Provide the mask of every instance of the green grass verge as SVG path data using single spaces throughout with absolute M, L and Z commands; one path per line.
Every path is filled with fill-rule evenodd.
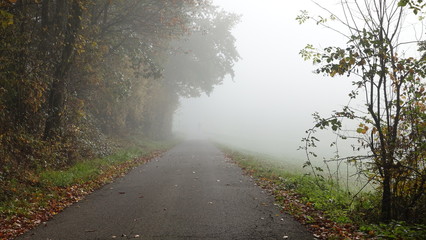
M 82 183 L 96 179 L 97 176 L 102 173 L 103 170 L 115 165 L 120 164 L 138 157 L 142 157 L 151 153 L 154 151 L 159 151 L 167 149 L 175 143 L 174 141 L 155 141 L 151 140 L 134 138 L 130 142 L 135 146 L 128 147 L 108 156 L 102 158 L 92 159 L 80 162 L 79 162 L 65 170 L 44 170 L 39 173 L 40 179 L 41 182 L 60 187 L 70 186 L 70 185 Z
M 31 172 L 26 172 L 21 174 L 26 174 L 25 180 L 21 180 L 13 179 L 1 186 L 2 199 L 0 199 L 0 218 L 10 218 L 18 216 L 31 216 L 36 205 L 39 208 L 48 205 L 54 199 L 59 199 L 63 197 L 58 192 L 51 189 L 66 188 L 78 184 L 86 184 L 92 182 L 100 182 L 105 181 L 98 179 L 104 174 L 110 174 L 116 177 L 120 175 L 114 175 L 122 172 L 138 162 L 130 163 L 136 158 L 148 156 L 154 152 L 161 151 L 171 148 L 177 141 L 156 141 L 135 138 L 130 140 L 126 147 L 106 157 L 94 159 L 89 159 L 77 162 L 76 164 L 65 169 L 58 170 L 52 169 L 41 169 Z M 119 169 L 121 165 L 123 169 Z
M 44 170 L 39 173 L 40 181 L 43 183 L 60 187 L 63 187 L 94 180 L 102 171 L 110 166 L 116 165 L 143 155 L 148 152 L 152 149 L 144 150 L 137 148 L 132 147 L 132 148 L 121 150 L 113 154 L 106 157 L 79 162 L 65 170 Z M 153 151 L 157 148 L 152 148 Z
M 376 192 L 367 192 L 361 193 L 355 197 L 344 188 L 333 182 L 316 180 L 313 176 L 308 175 L 299 169 L 290 168 L 282 161 L 270 158 L 265 155 L 260 155 L 238 151 L 234 150 L 222 145 L 218 145 L 226 155 L 239 165 L 243 170 L 255 178 L 264 187 L 271 189 L 275 196 L 277 202 L 282 204 L 286 196 L 280 195 L 280 191 L 289 191 L 297 194 L 302 203 L 315 209 L 325 214 L 328 219 L 337 223 L 337 224 L 354 226 L 357 231 L 363 231 L 365 239 L 375 238 L 376 239 L 425 239 L 426 233 L 426 227 L 423 225 L 414 225 L 401 222 L 393 222 L 389 224 L 376 224 L 379 214 L 378 209 L 380 197 Z M 304 212 L 304 223 L 309 225 L 310 216 Z M 292 214 L 291 210 L 287 212 Z

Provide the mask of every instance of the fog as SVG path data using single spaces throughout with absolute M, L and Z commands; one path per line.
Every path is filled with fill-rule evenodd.
M 288 2 L 280 0 L 216 0 L 215 3 L 227 11 L 242 15 L 241 20 L 233 32 L 237 40 L 237 48 L 242 58 L 235 66 L 235 79 L 228 77 L 210 96 L 188 99 L 181 99 L 181 104 L 174 117 L 174 131 L 189 138 L 207 138 L 233 146 L 256 152 L 268 154 L 285 159 L 304 160 L 304 152 L 297 150 L 307 129 L 313 126 L 312 113 L 317 112 L 327 115 L 349 102 L 348 94 L 353 87 L 349 78 L 330 78 L 312 73 L 315 68 L 311 62 L 304 62 L 299 53 L 308 43 L 318 47 L 336 46 L 346 44 L 344 37 L 326 28 L 310 23 L 299 25 L 295 19 L 302 9 L 314 13 L 322 14 L 325 12 L 309 0 L 303 0 Z M 320 1 L 326 7 L 333 9 L 337 8 L 338 1 Z M 333 149 L 324 148 L 323 153 Z

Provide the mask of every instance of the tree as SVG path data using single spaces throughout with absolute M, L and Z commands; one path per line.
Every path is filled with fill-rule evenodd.
M 58 10 L 57 15 L 60 20 L 54 23 L 59 24 L 65 22 L 65 26 L 56 26 L 55 28 L 59 29 L 57 32 L 58 37 L 63 34 L 64 36 L 61 51 L 60 49 L 61 56 L 59 60 L 55 65 L 54 69 L 53 78 L 49 92 L 46 124 L 45 125 L 44 138 L 52 138 L 60 134 L 60 128 L 62 123 L 62 119 L 64 115 L 64 107 L 66 91 L 66 86 L 68 74 L 74 61 L 74 57 L 76 50 L 75 46 L 77 38 L 77 35 L 81 29 L 81 20 L 83 16 L 84 1 L 80 0 L 73 0 L 69 7 L 69 15 L 64 14 L 65 10 L 63 5 L 66 5 L 66 1 L 58 1 L 57 4 Z M 43 20 L 42 24 L 47 21 L 45 9 L 42 18 Z M 47 8 L 48 1 L 43 1 L 43 9 Z M 63 20 L 65 17 L 66 21 Z
M 170 136 L 172 119 L 180 97 L 190 92 L 194 95 L 212 90 L 214 85 L 220 84 L 226 74 L 232 74 L 233 63 L 239 59 L 230 30 L 236 22 L 232 14 L 221 12 L 208 0 L 130 0 L 122 1 L 100 0 L 2 0 L 0 4 L 0 181 L 19 175 L 20 171 L 49 167 L 58 168 L 68 166 L 79 159 L 99 154 L 107 154 L 104 141 L 107 137 L 118 138 L 137 133 L 159 138 Z M 186 54 L 174 54 L 181 39 L 189 39 L 190 45 L 179 45 L 202 61 L 188 61 Z M 204 75 L 193 68 L 202 67 L 208 74 Z M 175 69 L 180 62 L 185 62 L 184 69 Z M 170 75 L 174 71 L 182 75 Z
M 426 95 L 425 90 L 426 62 L 417 51 L 414 56 L 408 57 L 401 49 L 403 45 L 420 43 L 417 39 L 411 42 L 401 42 L 400 38 L 408 8 L 402 2 L 381 0 L 356 2 L 340 1 L 344 14 L 342 18 L 332 15 L 331 19 L 342 23 L 348 31 L 348 35 L 341 32 L 348 40 L 346 47 L 328 47 L 320 51 L 309 45 L 300 53 L 305 60 L 312 59 L 315 64 L 320 64 L 317 72 L 333 77 L 339 75 L 356 75 L 360 79 L 352 83 L 357 88 L 349 94 L 351 99 L 364 99 L 365 108 L 360 110 L 350 105 L 344 107 L 341 111 L 336 111 L 330 118 L 322 118 L 315 113 L 316 126 L 308 131 L 308 136 L 303 139 L 308 159 L 316 154 L 310 150 L 319 141 L 314 135 L 317 129 L 331 128 L 343 140 L 356 139 L 357 143 L 353 150 L 363 151 L 361 154 L 345 157 L 337 156 L 335 160 L 343 160 L 363 167 L 359 170 L 365 173 L 368 179 L 379 184 L 381 192 L 381 220 L 386 222 L 395 219 L 425 222 L 426 184 Z M 343 120 L 358 121 L 357 130 L 350 132 L 342 130 Z M 297 18 L 301 22 L 311 19 L 322 25 L 329 26 L 326 18 L 315 19 L 304 13 Z
M 164 77 L 167 83 L 173 87 L 181 96 L 188 97 L 198 96 L 203 92 L 208 94 L 212 92 L 214 86 L 221 84 L 226 75 L 234 76 L 233 66 L 240 58 L 235 46 L 235 39 L 231 32 L 232 28 L 239 22 L 239 16 L 231 13 L 220 11 L 214 6 L 209 6 L 204 9 L 205 14 L 194 19 L 193 26 L 189 36 L 185 36 L 171 43 L 171 50 L 167 58 L 164 73 Z

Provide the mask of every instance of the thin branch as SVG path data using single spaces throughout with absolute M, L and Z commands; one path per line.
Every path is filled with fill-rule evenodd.
M 377 177 L 377 174 L 373 175 L 375 176 L 369 178 L 368 180 L 358 192 L 354 195 L 350 204 L 351 205 L 352 205 L 355 199 L 364 189 L 366 187 Z

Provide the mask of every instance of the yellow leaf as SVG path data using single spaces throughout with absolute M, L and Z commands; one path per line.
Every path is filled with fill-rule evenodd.
M 0 23 L 1 27 L 6 28 L 8 26 L 13 24 L 14 22 L 13 15 L 6 11 L 2 10 L 0 10 Z

